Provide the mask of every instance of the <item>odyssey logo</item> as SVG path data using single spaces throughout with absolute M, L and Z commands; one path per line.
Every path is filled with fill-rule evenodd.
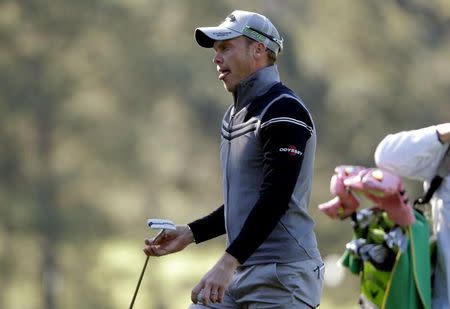
M 287 152 L 290 156 L 294 156 L 299 155 L 300 157 L 303 153 L 296 148 L 296 147 L 292 145 L 285 148 L 279 148 L 279 152 Z

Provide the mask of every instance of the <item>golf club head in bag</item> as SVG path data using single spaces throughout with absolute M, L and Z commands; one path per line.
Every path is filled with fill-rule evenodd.
M 400 226 L 407 226 L 415 222 L 415 219 L 412 206 L 408 201 L 405 191 L 404 185 L 400 177 L 378 168 L 367 168 L 360 166 L 353 166 L 343 165 L 335 168 L 335 174 L 331 177 L 330 191 L 335 197 L 331 200 L 318 206 L 320 210 L 333 219 L 339 218 L 344 219 L 352 215 L 360 205 L 359 197 L 362 196 L 375 203 L 376 206 L 386 211 L 390 219 Z
M 365 168 L 358 166 L 342 165 L 335 168 L 335 173 L 332 177 L 330 183 L 330 193 L 335 196 L 332 200 L 318 205 L 319 209 L 332 219 L 345 219 L 353 213 L 360 207 L 360 203 L 356 195 L 345 187 L 344 180 L 348 177 L 356 175 Z
M 415 219 L 412 206 L 408 201 L 403 182 L 399 176 L 393 174 L 378 168 L 368 168 L 359 172 L 358 175 L 346 178 L 344 182 L 345 187 L 354 192 L 362 192 L 366 198 L 373 202 L 379 207 L 387 212 L 389 217 L 396 223 L 402 226 L 406 226 L 415 222 Z

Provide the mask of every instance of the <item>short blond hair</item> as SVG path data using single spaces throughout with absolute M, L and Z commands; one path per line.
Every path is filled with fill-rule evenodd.
M 266 51 L 268 55 L 269 64 L 271 65 L 275 64 L 275 63 L 277 60 L 277 54 L 271 50 L 270 49 L 266 49 Z
M 274 52 L 266 47 L 266 51 L 268 58 L 268 64 L 271 65 L 275 64 L 275 63 L 277 60 L 277 53 Z M 247 46 L 250 46 L 250 44 L 255 43 L 261 43 L 245 36 L 242 36 L 246 39 L 247 43 Z

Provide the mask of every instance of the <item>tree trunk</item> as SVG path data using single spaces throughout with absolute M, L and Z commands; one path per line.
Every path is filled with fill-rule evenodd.
M 38 209 L 38 231 L 42 238 L 42 262 L 41 266 L 42 284 L 43 308 L 48 309 L 53 309 L 57 308 L 57 290 L 59 271 L 57 265 L 57 258 L 58 236 L 60 232 L 59 223 L 60 219 L 56 203 L 56 197 L 57 187 L 52 170 L 52 145 L 51 138 L 53 127 L 53 121 L 51 103 L 46 101 L 46 96 L 41 94 L 38 98 L 42 100 L 41 104 L 37 104 L 35 112 L 35 119 L 37 139 L 37 153 L 40 170 L 39 170 L 36 183 L 37 197 L 36 202 Z

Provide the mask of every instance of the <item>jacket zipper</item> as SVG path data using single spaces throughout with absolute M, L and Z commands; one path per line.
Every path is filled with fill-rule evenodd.
M 233 109 L 233 114 L 231 114 L 230 120 L 228 124 L 228 131 L 230 135 L 228 142 L 227 156 L 225 169 L 226 177 L 226 189 L 227 203 L 225 217 L 227 235 L 229 235 L 228 230 L 229 232 L 228 226 L 228 222 L 227 218 L 229 218 L 229 198 L 230 194 L 229 193 L 230 189 L 229 180 L 229 164 L 230 160 L 231 144 L 231 130 L 235 115 L 234 111 Z

